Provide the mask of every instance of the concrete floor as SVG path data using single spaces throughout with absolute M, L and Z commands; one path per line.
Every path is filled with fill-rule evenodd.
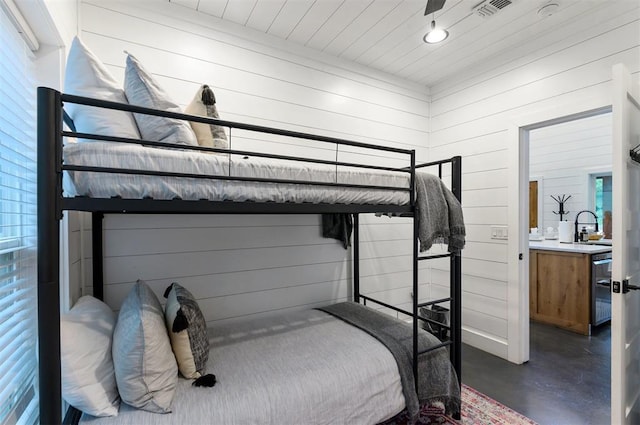
M 598 326 L 590 337 L 577 334 L 550 326 L 531 322 L 530 332 L 530 361 L 522 365 L 516 365 L 464 344 L 462 354 L 462 379 L 464 383 L 543 425 L 610 425 L 610 379 L 611 361 L 610 342 L 611 336 L 609 324 Z

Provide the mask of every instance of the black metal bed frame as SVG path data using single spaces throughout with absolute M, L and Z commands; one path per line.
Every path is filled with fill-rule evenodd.
M 38 314 L 40 422 L 44 424 L 63 423 L 61 385 L 60 330 L 59 223 L 65 210 L 92 212 L 93 288 L 95 298 L 103 299 L 103 233 L 102 226 L 104 214 L 136 213 L 141 214 L 293 214 L 348 213 L 354 214 L 353 255 L 353 297 L 355 302 L 373 302 L 413 318 L 413 372 L 417 380 L 418 346 L 418 321 L 423 320 L 449 330 L 450 338 L 428 351 L 449 345 L 451 361 L 461 383 L 461 256 L 455 254 L 419 255 L 418 242 L 418 219 L 413 219 L 413 293 L 412 311 L 405 310 L 360 294 L 359 213 L 390 213 L 412 216 L 415 210 L 415 170 L 421 168 L 438 166 L 438 175 L 442 178 L 444 164 L 451 164 L 451 191 L 461 201 L 461 156 L 448 159 L 415 165 L 415 150 L 399 149 L 298 132 L 170 112 L 64 94 L 50 88 L 38 87 L 37 141 L 38 145 L 37 173 L 38 231 Z M 187 146 L 176 146 L 190 150 L 246 155 L 378 170 L 405 172 L 411 176 L 409 188 L 275 179 L 266 179 L 159 172 L 64 165 L 62 154 L 64 137 L 72 137 L 165 147 L 166 144 L 151 141 L 109 137 L 63 130 L 63 106 L 65 102 L 225 126 L 231 129 L 239 129 L 329 143 L 339 146 L 350 146 L 408 155 L 410 166 L 402 168 L 383 167 L 332 161 L 232 150 Z M 172 199 L 174 200 L 71 197 L 63 197 L 62 180 L 64 171 L 140 174 L 163 176 L 295 184 L 394 190 L 409 192 L 410 203 L 406 205 L 332 204 L 212 201 Z M 450 257 L 450 297 L 422 303 L 418 303 L 418 261 Z M 449 302 L 451 324 L 447 326 L 419 316 L 419 307 Z M 64 419 L 65 423 L 77 422 L 80 416 L 78 410 L 70 409 Z

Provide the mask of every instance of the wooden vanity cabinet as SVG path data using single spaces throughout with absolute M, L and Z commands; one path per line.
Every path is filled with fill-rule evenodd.
M 579 253 L 542 250 L 530 250 L 530 319 L 553 325 L 586 335 L 590 335 L 591 281 L 591 255 L 587 253 Z

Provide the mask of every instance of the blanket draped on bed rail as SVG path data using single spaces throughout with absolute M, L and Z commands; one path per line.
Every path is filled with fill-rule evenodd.
M 412 363 L 413 335 L 412 325 L 360 304 L 349 302 L 344 302 L 323 307 L 319 309 L 340 319 L 366 332 L 377 339 L 388 348 L 393 355 L 397 363 L 403 389 L 407 412 L 414 423 L 418 418 L 420 404 L 438 402 L 443 403 L 447 414 L 460 413 L 460 391 L 455 371 L 450 363 L 448 351 L 443 348 L 419 355 L 418 366 L 418 387 L 416 392 Z M 435 337 L 425 332 L 420 332 L 418 342 L 418 353 L 441 342 Z
M 465 246 L 465 229 L 462 210 L 460 203 L 439 177 L 425 173 L 416 173 L 416 191 L 417 215 L 419 222 L 419 229 L 420 251 L 426 251 L 435 243 L 444 243 L 448 245 L 448 252 L 457 253 Z
M 442 243 L 447 244 L 449 252 L 458 254 L 464 248 L 466 232 L 464 223 L 462 207 L 459 201 L 438 176 L 426 173 L 416 173 L 416 207 L 415 216 L 418 221 L 418 239 L 420 243 L 420 252 L 428 251 L 436 243 Z M 386 215 L 392 217 L 397 214 L 376 213 L 376 216 Z

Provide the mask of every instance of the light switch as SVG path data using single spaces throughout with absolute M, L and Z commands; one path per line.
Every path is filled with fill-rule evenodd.
M 492 225 L 491 228 L 491 239 L 507 240 L 508 238 L 508 226 Z

